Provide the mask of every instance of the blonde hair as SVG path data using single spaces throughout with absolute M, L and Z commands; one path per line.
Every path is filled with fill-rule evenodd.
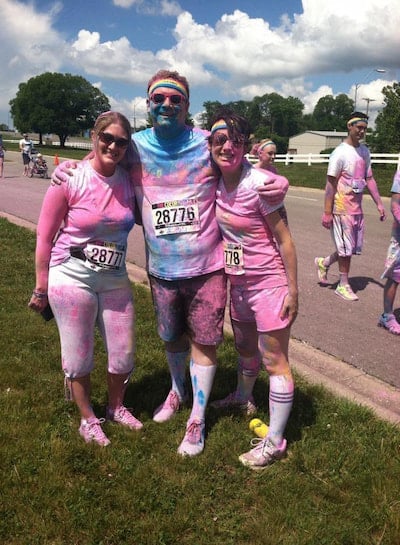
M 98 136 L 102 132 L 110 125 L 114 123 L 121 126 L 126 133 L 129 143 L 124 156 L 120 163 L 123 168 L 130 170 L 137 159 L 137 152 L 132 140 L 132 132 L 130 122 L 124 115 L 119 112 L 113 111 L 106 111 L 99 115 L 96 120 L 92 131 L 94 135 Z

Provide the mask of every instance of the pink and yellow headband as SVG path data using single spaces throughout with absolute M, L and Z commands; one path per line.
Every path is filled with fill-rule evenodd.
M 174 89 L 184 96 L 188 100 L 188 93 L 184 85 L 176 80 L 167 78 L 166 79 L 162 79 L 154 81 L 151 85 L 148 90 L 148 95 L 151 96 L 157 88 L 161 87 Z

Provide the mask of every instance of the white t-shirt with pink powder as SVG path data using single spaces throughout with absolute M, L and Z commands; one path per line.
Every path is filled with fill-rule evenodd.
M 47 198 L 51 198 L 51 192 L 63 191 L 67 206 L 66 215 L 51 253 L 50 266 L 58 265 L 70 257 L 70 246 L 78 246 L 84 248 L 88 244 L 99 242 L 113 243 L 126 248 L 128 235 L 135 222 L 135 201 L 133 185 L 128 172 L 118 165 L 115 172 L 111 177 L 103 177 L 92 168 L 89 161 L 79 162 L 68 181 L 55 188 L 49 187 Z M 46 221 L 42 216 L 41 221 Z

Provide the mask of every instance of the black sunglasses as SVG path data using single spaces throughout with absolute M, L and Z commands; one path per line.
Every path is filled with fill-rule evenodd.
M 211 144 L 215 146 L 222 146 L 229 140 L 234 147 L 238 148 L 244 145 L 245 143 L 245 138 L 231 139 L 226 135 L 224 134 L 217 134 L 212 137 Z
M 100 132 L 98 135 L 99 140 L 101 140 L 104 144 L 109 145 L 113 144 L 114 142 L 116 146 L 120 148 L 124 148 L 128 146 L 129 142 L 129 140 L 125 138 L 116 138 L 111 134 L 107 132 Z
M 170 102 L 175 105 L 181 104 L 181 103 L 186 101 L 185 97 L 183 95 L 179 94 L 174 94 L 168 95 L 170 94 L 157 93 L 153 93 L 150 98 L 150 100 L 156 104 L 161 104 L 165 102 L 166 98 L 169 98 Z

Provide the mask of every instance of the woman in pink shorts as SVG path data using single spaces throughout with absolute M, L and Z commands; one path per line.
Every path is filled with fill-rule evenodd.
M 243 159 L 247 149 L 250 130 L 247 121 L 229 110 L 223 109 L 216 114 L 209 141 L 212 160 L 221 173 L 216 200 L 216 216 L 223 238 L 225 270 L 229 277 L 231 288 L 231 299 L 230 312 L 236 347 L 239 354 L 239 368 L 248 371 L 239 375 L 238 389 L 235 393 L 236 400 L 246 403 L 250 395 L 262 361 L 270 377 L 269 401 L 270 423 L 267 437 L 256 441 L 258 445 L 238 458 L 244 465 L 256 470 L 263 469 L 286 454 L 284 432 L 293 402 L 294 383 L 288 360 L 288 348 L 291 325 L 296 317 L 298 309 L 297 265 L 295 248 L 289 230 L 281 213 L 282 202 L 272 206 L 262 202 L 257 193 L 257 188 L 264 183 L 269 174 L 253 167 Z
M 129 119 L 116 112 L 105 112 L 98 117 L 92 132 L 93 157 L 81 162 L 65 184 L 50 186 L 44 198 L 37 229 L 36 264 L 36 285 L 28 306 L 41 313 L 50 302 L 60 334 L 62 364 L 68 393 L 78 407 L 81 419 L 79 432 L 85 441 L 105 446 L 110 443 L 101 426 L 104 420 L 96 418 L 90 401 L 90 374 L 93 368 L 94 331 L 97 324 L 105 344 L 108 355 L 108 406 L 106 412 L 107 419 L 126 426 L 131 429 L 140 429 L 143 425 L 123 405 L 125 390 L 134 366 L 134 306 L 131 286 L 126 269 L 125 258 L 128 234 L 135 224 L 135 200 L 129 172 L 134 156 Z

